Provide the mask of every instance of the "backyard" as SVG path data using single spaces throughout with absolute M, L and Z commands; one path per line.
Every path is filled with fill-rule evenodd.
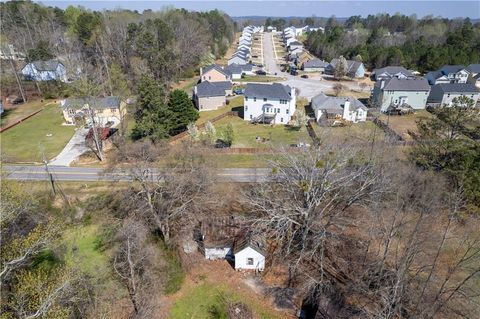
M 416 110 L 414 114 L 400 115 L 393 115 L 389 116 L 385 114 L 381 113 L 377 113 L 380 120 L 388 126 L 405 140 L 412 140 L 412 135 L 408 132 L 416 133 L 418 132 L 417 127 L 417 121 L 421 119 L 425 119 L 434 116 L 426 110 Z
M 385 141 L 385 136 L 384 131 L 371 121 L 367 121 L 353 124 L 348 126 L 334 127 L 325 127 L 314 124 L 312 126 L 317 136 L 321 139 L 333 139 L 331 138 L 353 142 L 372 142 L 375 135 L 375 141 Z
M 10 162 L 42 162 L 44 158 L 51 159 L 58 155 L 63 148 L 74 134 L 74 126 L 63 126 L 63 116 L 57 104 L 50 104 L 45 106 L 44 110 L 34 116 L 2 133 L 1 134 L 1 140 L 2 160 Z
M 44 106 L 52 104 L 54 102 L 51 100 L 44 100 L 46 101 L 39 100 L 30 101 L 25 103 L 12 106 L 5 108 L 4 112 L 0 118 L 1 124 L 1 128 L 15 122 L 43 108 Z

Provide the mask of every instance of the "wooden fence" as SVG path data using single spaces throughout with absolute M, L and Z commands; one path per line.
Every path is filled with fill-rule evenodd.
M 43 111 L 43 109 L 39 109 L 41 110 L 38 110 L 25 117 L 18 120 L 4 127 L 0 128 L 0 133 L 1 133 L 19 124 L 42 111 Z

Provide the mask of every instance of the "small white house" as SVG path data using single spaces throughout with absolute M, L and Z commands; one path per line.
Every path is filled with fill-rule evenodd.
M 296 106 L 296 101 L 295 88 L 277 83 L 270 84 L 248 83 L 245 90 L 244 97 L 244 120 L 254 122 L 258 122 L 278 124 L 288 124 L 290 121 L 292 116 L 295 112 Z
M 234 250 L 235 270 L 248 270 L 263 271 L 265 268 L 265 264 L 266 254 L 259 243 L 255 242 L 247 237 L 240 242 L 236 242 Z

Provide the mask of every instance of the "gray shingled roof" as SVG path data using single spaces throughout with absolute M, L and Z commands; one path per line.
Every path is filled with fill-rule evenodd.
M 215 64 L 214 64 L 207 66 L 203 68 L 202 69 L 202 74 L 204 74 L 214 69 L 223 74 L 228 76 L 228 73 L 224 71 L 224 69 L 222 67 Z
M 237 64 L 233 63 L 225 67 L 225 71 L 229 73 L 230 74 L 240 74 L 247 71 L 252 71 L 253 65 L 251 64 L 244 64 L 246 65 Z
M 290 45 L 303 45 L 301 42 L 297 41 L 293 41 L 288 45 L 292 46 Z
M 290 94 L 291 90 L 289 86 L 283 85 L 279 83 L 268 84 L 248 83 L 246 87 L 244 95 L 247 97 L 254 98 L 252 97 L 261 98 L 279 99 L 286 100 L 291 100 L 292 98 Z
M 231 89 L 232 85 L 230 81 L 215 82 L 203 81 L 196 86 L 196 95 L 199 97 L 226 96 L 226 91 L 227 89 Z
M 395 74 L 402 73 L 409 77 L 411 76 L 413 77 L 414 76 L 411 71 L 408 70 L 401 66 L 387 66 L 387 67 L 376 69 L 373 71 L 376 77 L 380 75 L 385 73 L 391 76 L 392 76 Z
M 392 78 L 386 81 L 383 90 L 402 91 L 430 91 L 430 86 L 427 80 L 423 78 L 409 79 L 404 79 Z
M 51 59 L 53 60 L 43 61 L 36 61 L 32 62 L 35 67 L 38 71 L 56 71 L 57 68 L 59 64 L 62 64 L 57 60 L 55 60 Z
M 432 87 L 432 90 L 438 87 L 439 89 L 445 93 L 470 93 L 479 92 L 479 90 L 474 84 L 466 83 L 446 83 L 442 84 L 437 84 Z
M 437 79 L 445 75 L 440 71 L 431 71 L 426 74 L 427 78 L 429 76 L 436 80 Z
M 327 96 L 322 93 L 312 98 L 311 105 L 313 110 L 324 110 L 330 113 L 334 113 L 338 114 L 343 113 L 343 109 L 344 103 L 348 101 L 352 107 L 356 110 L 358 109 L 367 110 L 366 106 L 357 99 L 350 97 L 335 97 Z
M 60 106 L 64 109 L 69 108 L 73 108 L 78 109 L 83 108 L 84 105 L 87 104 L 92 108 L 98 109 L 115 108 L 120 108 L 121 99 L 118 97 L 110 96 L 106 97 L 92 98 L 94 97 L 84 99 L 78 98 L 70 98 L 66 99 L 64 104 Z
M 347 62 L 347 74 L 349 75 L 353 75 L 357 72 L 358 68 L 364 63 L 356 61 L 352 60 L 346 60 Z M 339 60 L 339 59 L 332 59 L 331 63 L 330 61 L 330 65 L 334 70 Z
M 440 70 L 441 72 L 445 74 L 456 73 L 466 68 L 465 67 L 464 65 L 444 65 Z
M 467 70 L 473 73 L 480 73 L 480 64 L 470 64 L 467 68 Z
M 304 68 L 320 68 L 325 67 L 329 64 L 328 63 L 319 59 L 313 59 L 308 61 L 303 64 Z

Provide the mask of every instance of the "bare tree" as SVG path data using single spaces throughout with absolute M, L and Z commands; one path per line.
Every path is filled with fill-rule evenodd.
M 334 92 L 335 96 L 337 96 L 337 97 L 345 90 L 345 86 L 340 83 L 335 83 L 333 87 L 332 88 Z

